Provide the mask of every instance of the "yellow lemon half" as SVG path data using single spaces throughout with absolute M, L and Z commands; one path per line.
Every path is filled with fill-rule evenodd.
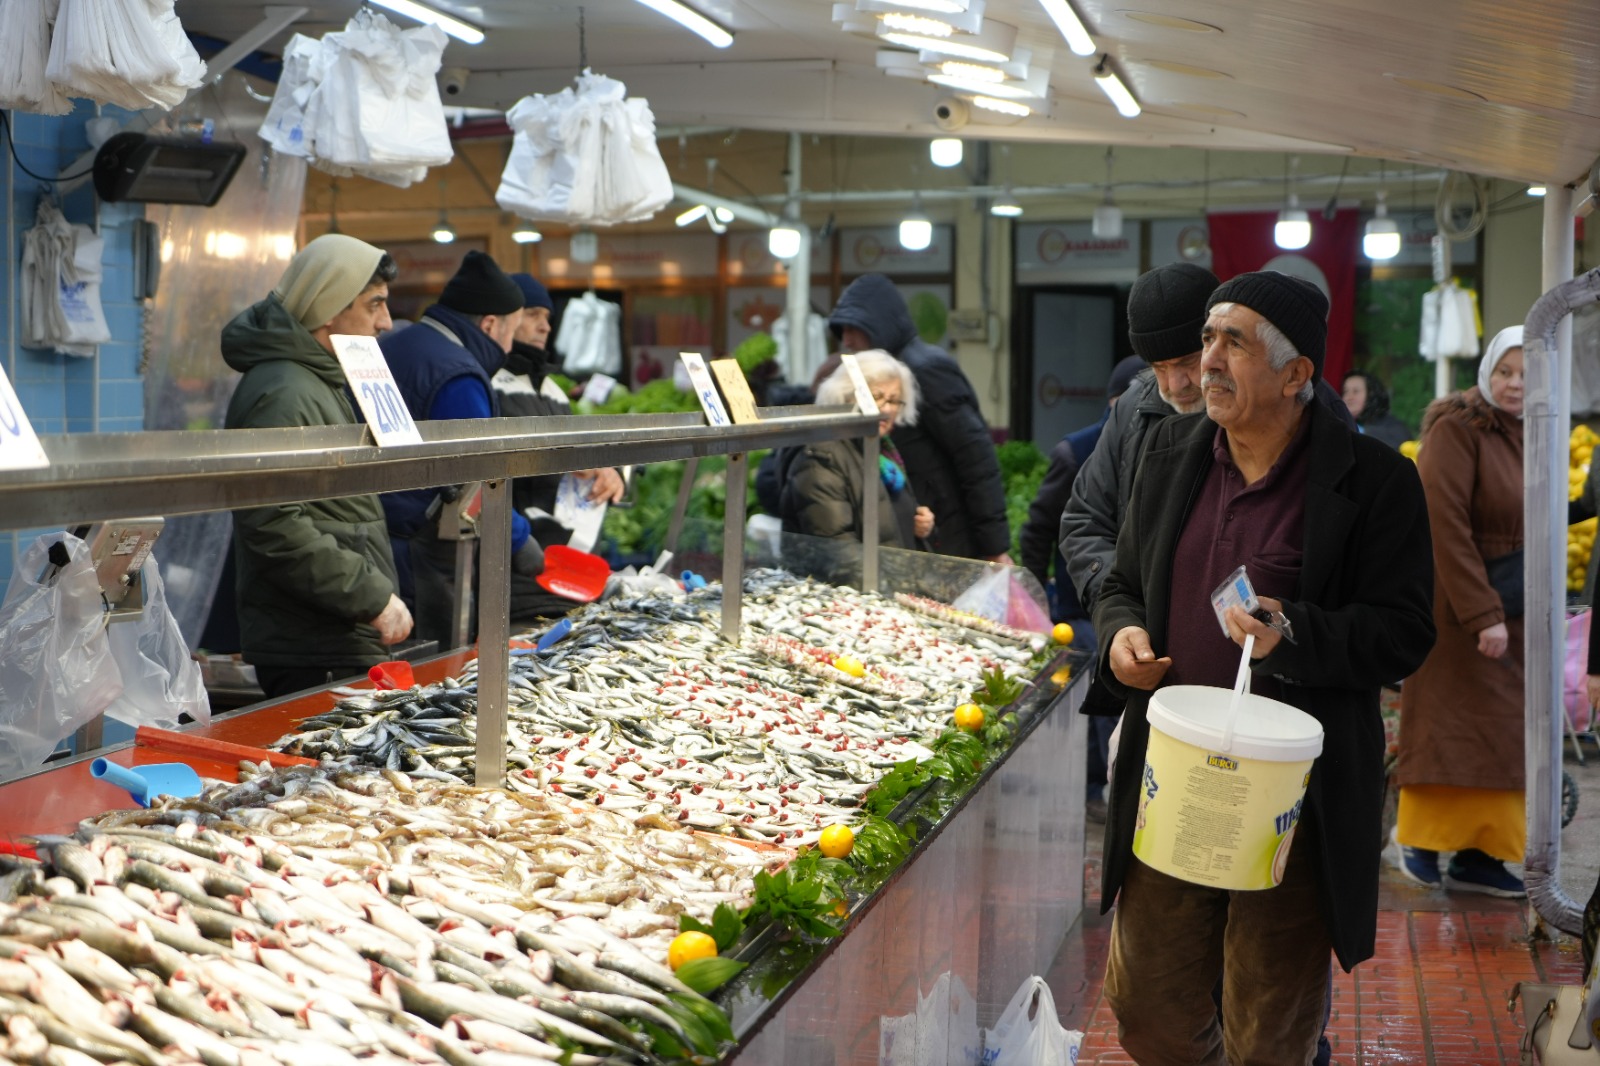
M 954 713 L 954 722 L 957 728 L 969 732 L 974 732 L 982 728 L 985 718 L 984 711 L 977 704 L 967 703 L 957 707 Z
M 851 677 L 856 678 L 862 678 L 866 672 L 862 663 L 854 657 L 846 655 L 842 655 L 835 658 L 833 662 L 834 667 Z
M 1054 672 L 1051 676 L 1052 683 L 1058 686 L 1064 686 L 1071 680 L 1071 667 L 1064 666 Z
M 673 939 L 669 947 L 668 959 L 671 969 L 675 971 L 684 964 L 695 959 L 714 957 L 718 954 L 717 942 L 708 934 L 697 931 L 687 931 L 679 934 Z
M 1054 625 L 1052 632 L 1052 637 L 1055 642 L 1063 645 L 1070 644 L 1074 637 L 1074 630 L 1072 626 L 1065 622 L 1061 622 Z
M 834 824 L 826 827 L 821 833 L 818 845 L 820 851 L 827 858 L 842 859 L 850 853 L 853 847 L 854 835 L 849 826 L 841 824 Z

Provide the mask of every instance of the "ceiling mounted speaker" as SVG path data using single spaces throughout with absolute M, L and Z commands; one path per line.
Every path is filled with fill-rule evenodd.
M 234 177 L 246 154 L 246 147 L 237 143 L 216 144 L 175 138 L 153 137 L 138 133 L 120 133 L 106 140 L 95 156 L 93 177 L 97 194 L 103 202 L 142 202 L 214 206 Z

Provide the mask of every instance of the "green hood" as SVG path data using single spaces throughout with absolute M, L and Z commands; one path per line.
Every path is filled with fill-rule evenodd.
M 221 337 L 222 355 L 228 366 L 241 373 L 261 364 L 272 361 L 289 361 L 302 365 L 334 389 L 343 389 L 346 378 L 335 356 L 321 346 L 311 334 L 285 307 L 276 294 L 272 294 L 242 312 L 224 327 Z

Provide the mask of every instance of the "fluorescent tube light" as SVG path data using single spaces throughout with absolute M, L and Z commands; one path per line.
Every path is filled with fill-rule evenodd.
M 698 35 L 717 48 L 727 48 L 733 43 L 733 34 L 694 9 L 676 0 L 636 0 L 641 4 L 673 20 Z
M 890 30 L 918 35 L 945 38 L 954 35 L 955 29 L 949 22 L 929 17 L 901 12 L 885 12 L 878 15 L 879 20 Z
M 1544 185 L 1531 185 L 1527 187 L 1526 193 L 1528 196 L 1541 197 L 1547 195 L 1547 187 Z
M 1096 47 L 1087 29 L 1067 0 L 1039 0 L 1042 7 L 1057 27 L 1073 53 L 1080 56 L 1088 56 L 1094 54 Z
M 708 208 L 704 203 L 693 206 L 676 216 L 675 223 L 678 227 L 686 227 L 703 218 L 708 213 Z
M 512 240 L 519 244 L 537 243 L 543 239 L 542 235 L 538 230 L 527 224 L 522 224 L 513 230 L 510 235 Z
M 483 31 L 467 23 L 412 0 L 372 0 L 377 5 L 420 22 L 436 25 L 447 34 L 471 45 L 480 44 L 485 38 Z
M 1018 117 L 1026 117 L 1032 114 L 1032 108 L 1027 105 L 986 95 L 973 95 L 969 99 L 975 106 L 998 113 Z
M 1122 116 L 1129 118 L 1137 117 L 1141 112 L 1141 107 L 1126 86 L 1109 65 L 1109 56 L 1104 56 L 1095 69 L 1094 74 L 1097 83 Z

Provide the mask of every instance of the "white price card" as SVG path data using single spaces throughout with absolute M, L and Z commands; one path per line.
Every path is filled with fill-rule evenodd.
M 0 368 L 0 470 L 32 469 L 49 466 L 49 461 L 4 371 Z
M 375 338 L 363 336 L 332 335 L 330 339 L 351 389 L 379 446 L 422 443 L 420 432 L 412 419 Z
M 690 378 L 694 392 L 702 407 L 709 424 L 715 426 L 728 426 L 731 421 L 717 390 L 703 356 L 694 352 L 680 352 L 679 357 Z
M 842 353 L 840 357 L 841 363 L 851 380 L 854 389 L 857 407 L 862 413 L 876 416 L 880 413 L 867 382 L 853 353 Z
M 586 384 L 582 394 L 582 399 L 598 406 L 607 402 L 617 383 L 616 379 L 601 373 L 596 373 L 591 376 Z

